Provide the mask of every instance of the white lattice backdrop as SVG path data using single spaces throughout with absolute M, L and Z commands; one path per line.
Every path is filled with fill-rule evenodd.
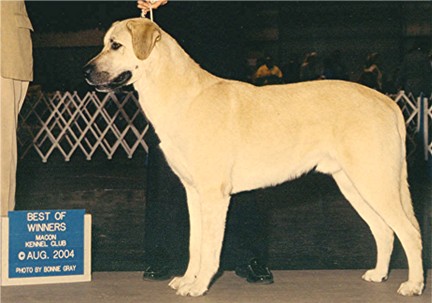
M 69 161 L 74 154 L 80 152 L 84 154 L 87 160 L 90 160 L 97 150 L 103 151 L 108 159 L 112 159 L 115 153 L 122 149 L 130 159 L 138 148 L 148 149 L 144 136 L 148 129 L 148 125 L 139 105 L 136 95 L 132 91 L 126 94 L 118 95 L 113 93 L 101 94 L 94 92 L 88 92 L 82 97 L 76 92 L 57 92 L 53 94 L 28 95 L 19 116 L 18 141 L 21 159 L 33 148 L 39 154 L 43 162 L 47 162 L 49 157 L 57 150 L 61 153 L 65 161 Z
M 425 158 L 427 161 L 428 157 L 432 155 L 432 95 L 429 99 L 425 98 L 424 97 L 420 106 L 422 106 L 422 110 L 421 110 L 423 118 L 422 119 L 424 122 L 423 140 L 425 144 L 424 145 Z
M 411 94 L 407 94 L 403 91 L 399 91 L 398 95 L 391 96 L 400 107 L 404 116 L 407 129 L 407 145 L 408 157 L 415 153 L 417 146 L 417 142 L 416 137 L 420 136 L 423 150 L 424 158 L 426 161 L 432 154 L 432 96 L 427 97 L 421 96 L 416 98 Z
M 57 150 L 68 162 L 74 154 L 80 152 L 84 154 L 87 160 L 91 160 L 96 151 L 103 151 L 108 159 L 112 159 L 115 153 L 123 150 L 130 159 L 138 149 L 149 150 L 144 138 L 144 136 L 148 129 L 148 124 L 138 102 L 137 96 L 132 92 L 123 94 L 87 92 L 82 98 L 77 92 L 57 92 L 53 94 L 29 94 L 19 115 L 18 144 L 21 158 L 25 157 L 33 147 L 45 163 L 49 158 Z M 391 96 L 401 108 L 406 121 L 408 138 L 407 143 L 408 156 L 412 155 L 418 147 L 416 138 L 421 134 L 425 160 L 432 154 L 432 103 L 431 98 L 416 98 L 401 91 L 397 95 Z

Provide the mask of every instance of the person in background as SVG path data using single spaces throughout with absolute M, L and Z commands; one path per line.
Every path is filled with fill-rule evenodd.
M 181 275 L 186 269 L 188 258 L 189 226 L 185 192 L 182 185 L 169 166 L 159 146 L 160 140 L 151 126 L 145 137 L 149 147 L 148 154 L 148 169 L 146 197 L 146 206 L 144 226 L 144 244 L 145 266 L 143 278 L 147 280 L 159 281 L 168 279 L 175 275 Z M 265 211 L 259 209 L 255 192 L 240 193 L 233 196 L 227 218 L 227 224 L 224 245 L 221 255 L 221 269 L 235 270 L 236 274 L 251 283 L 269 284 L 273 282 L 273 275 L 265 264 L 267 253 L 267 236 Z M 139 9 L 145 9 L 148 13 L 149 3 L 139 0 L 137 5 Z M 162 0 L 152 6 L 152 10 L 163 4 Z
M 288 84 L 289 83 L 295 83 L 300 81 L 300 64 L 294 55 L 291 55 L 288 60 L 287 63 L 282 66 L 282 70 L 284 81 L 284 83 Z
M 271 56 L 267 55 L 265 58 L 264 62 L 265 63 L 258 67 L 258 68 L 254 75 L 253 74 L 252 80 L 254 84 L 259 86 L 273 84 L 281 84 L 283 81 L 283 75 L 279 67 L 274 64 L 273 59 Z
M 8 211 L 14 210 L 15 206 L 16 177 L 17 163 L 17 131 L 18 115 L 24 101 L 29 84 L 33 79 L 33 65 L 31 31 L 33 30 L 32 25 L 28 17 L 24 1 L 1 1 L 1 59 L 0 63 L 1 67 L 1 94 L 0 123 L 1 127 L 0 150 L 1 173 L 0 177 L 1 183 L 1 196 L 0 200 L 1 212 L 1 216 L 7 216 Z
M 379 91 L 382 91 L 382 72 L 378 66 L 380 55 L 376 51 L 372 53 L 368 54 L 363 71 L 359 79 L 359 83 Z
M 398 83 L 404 89 L 407 94 L 411 93 L 415 97 L 419 97 L 421 93 L 428 98 L 431 94 L 432 72 L 432 68 L 427 53 L 419 41 L 414 46 L 411 51 L 406 54 L 400 68 Z
M 310 81 L 324 79 L 323 73 L 323 69 L 318 59 L 318 53 L 316 52 L 313 52 L 306 54 L 305 58 L 300 68 L 300 81 Z
M 349 76 L 347 70 L 347 69 L 343 61 L 343 59 L 342 52 L 339 50 L 335 50 L 324 61 L 324 70 L 323 75 L 325 79 L 342 80 L 349 80 Z

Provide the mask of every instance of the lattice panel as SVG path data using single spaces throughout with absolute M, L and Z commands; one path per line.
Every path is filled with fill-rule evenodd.
M 428 160 L 428 157 L 432 155 L 432 97 L 428 99 L 426 98 L 423 99 L 423 107 L 424 119 L 423 117 L 424 123 L 424 131 L 423 136 L 424 134 L 425 150 L 425 160 Z
M 122 149 L 130 159 L 138 148 L 142 148 L 147 151 L 148 147 L 144 139 L 148 126 L 136 96 L 133 92 L 117 95 L 113 93 L 101 94 L 94 92 L 88 92 L 81 98 L 77 92 L 57 92 L 51 95 L 43 94 L 36 96 L 28 96 L 19 115 L 18 142 L 21 158 L 25 156 L 33 146 L 43 162 L 47 162 L 49 158 L 57 149 L 67 162 L 75 153 L 82 152 L 89 161 L 97 150 L 101 150 L 107 155 L 108 159 L 112 159 L 115 153 Z
M 432 138 L 431 134 L 432 104 L 432 96 L 426 97 L 422 95 L 416 98 L 411 94 L 406 95 L 404 91 L 400 91 L 394 98 L 395 102 L 399 105 L 403 113 L 405 119 L 407 131 L 407 143 L 408 157 L 415 153 L 417 145 L 416 137 L 420 132 L 420 135 L 423 147 L 424 159 L 427 160 L 432 153 Z
M 401 109 L 404 116 L 407 132 L 407 139 L 406 143 L 407 147 L 407 157 L 412 156 L 415 152 L 417 148 L 416 135 L 420 129 L 420 109 L 416 99 L 411 95 L 406 95 L 404 91 L 400 91 L 394 98 L 395 102 L 398 104 Z

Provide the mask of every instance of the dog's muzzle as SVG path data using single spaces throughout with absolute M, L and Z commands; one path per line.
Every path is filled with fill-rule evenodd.
M 95 64 L 87 64 L 83 69 L 84 76 L 88 84 L 94 86 L 97 91 L 107 92 L 114 90 L 123 86 L 127 84 L 132 77 L 132 71 L 125 71 L 120 74 L 116 77 L 110 80 L 110 73 L 103 71 L 98 71 Z

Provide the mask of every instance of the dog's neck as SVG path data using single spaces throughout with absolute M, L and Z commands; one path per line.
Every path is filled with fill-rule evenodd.
M 154 126 L 158 133 L 163 132 L 163 125 L 166 125 L 166 121 L 170 120 L 175 124 L 176 117 L 188 108 L 189 104 L 194 97 L 200 94 L 202 90 L 222 80 L 222 79 L 212 75 L 200 67 L 180 46 L 171 36 L 163 32 L 161 39 L 155 46 L 151 54 L 146 60 L 145 73 L 142 78 L 135 82 L 134 86 L 139 93 L 140 103 L 147 117 Z

